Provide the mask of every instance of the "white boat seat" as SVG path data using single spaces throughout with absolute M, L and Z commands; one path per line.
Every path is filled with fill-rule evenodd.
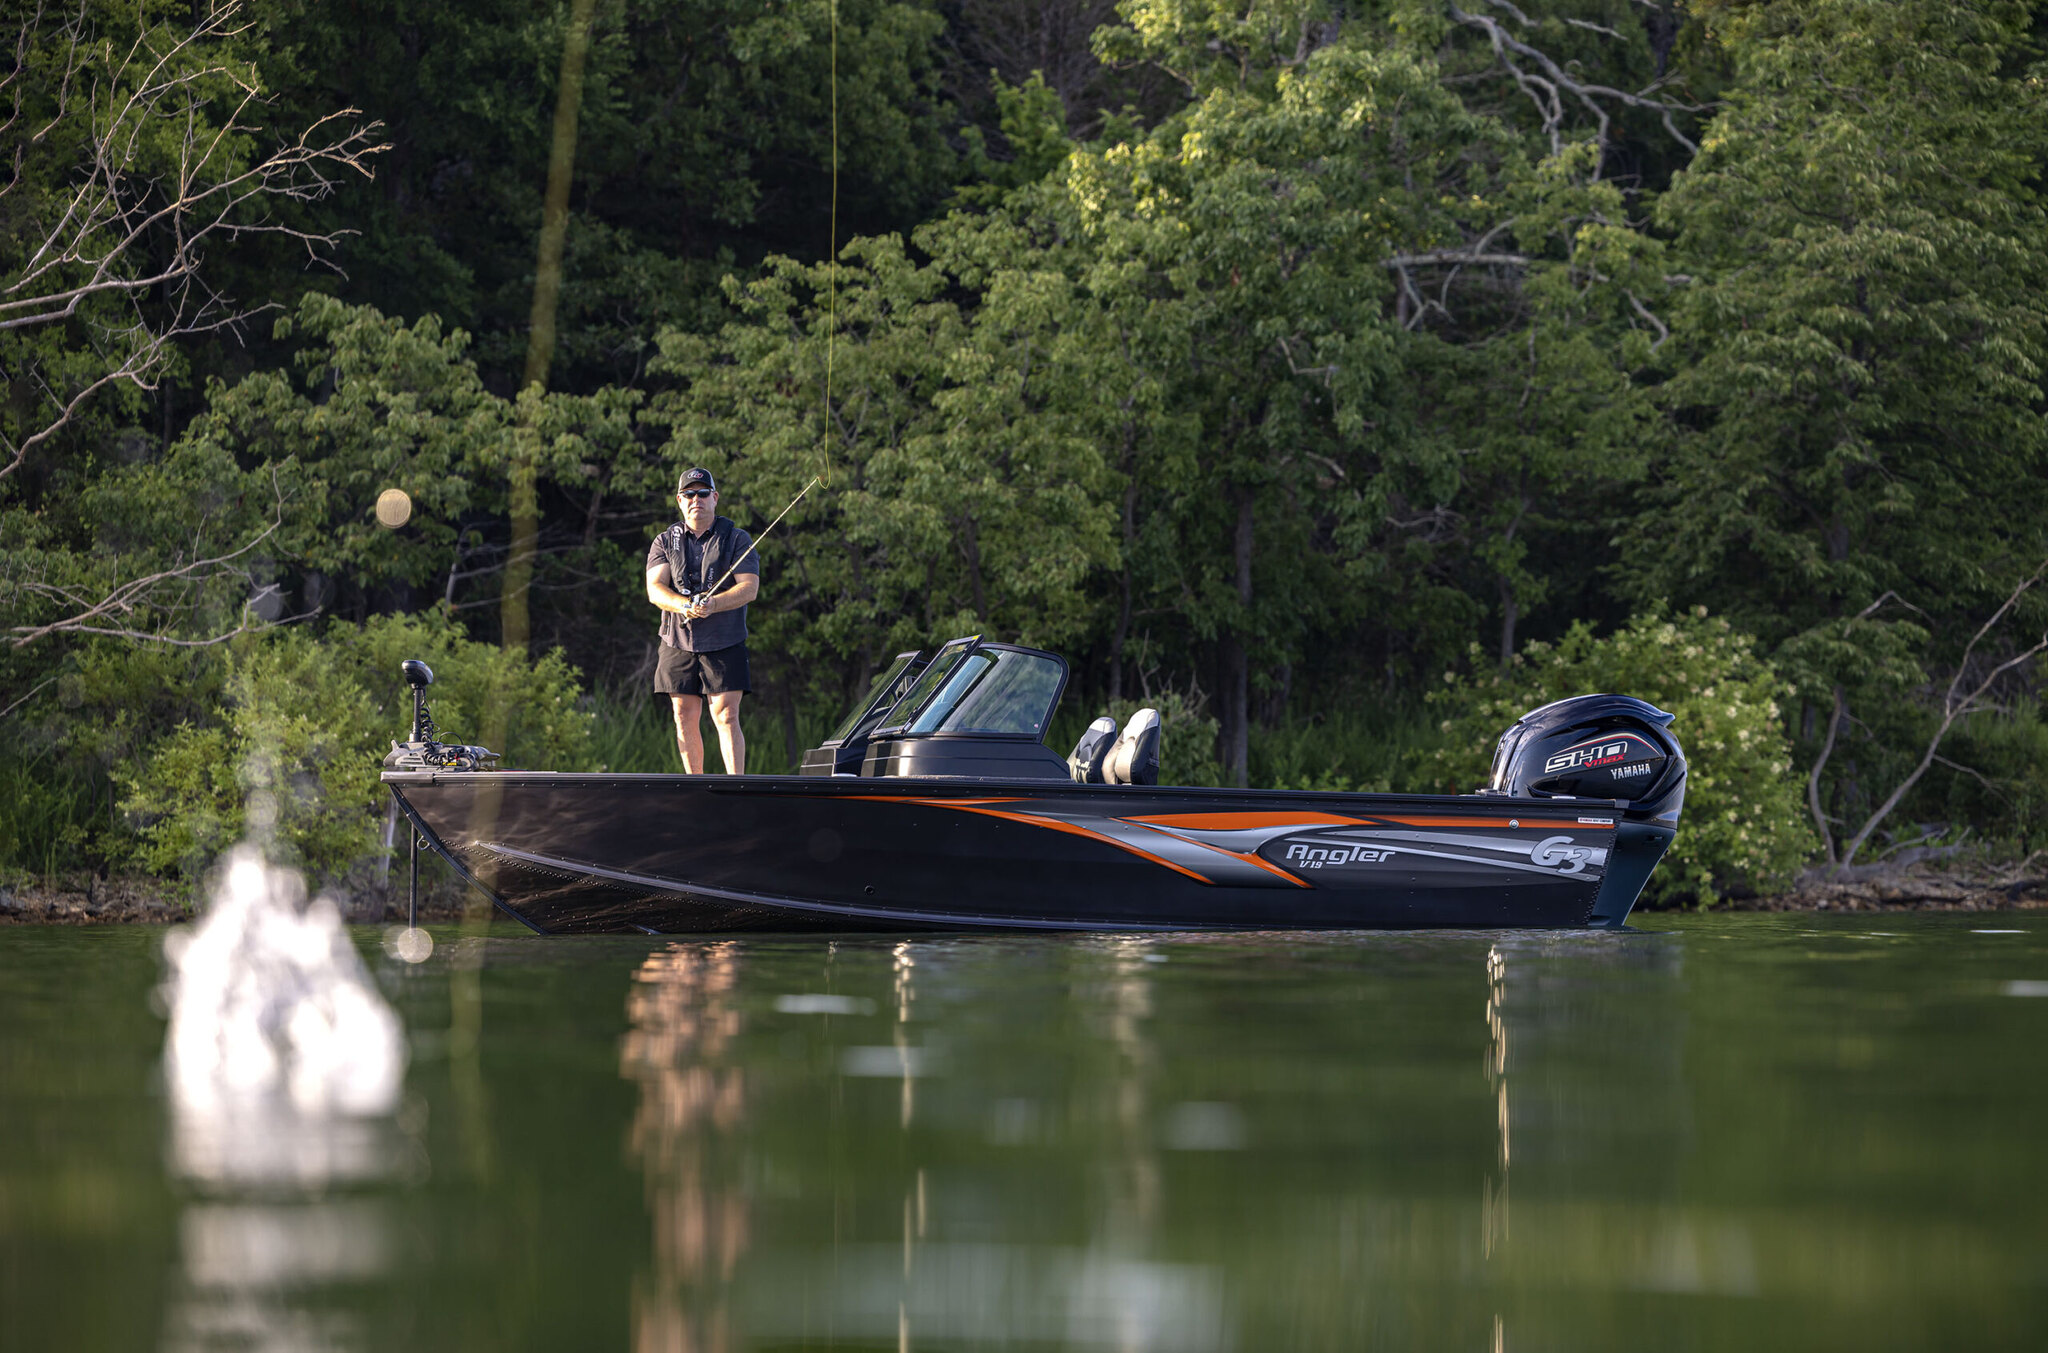
M 1106 783 L 1132 785 L 1157 785 L 1160 764 L 1160 719 L 1156 708 L 1141 708 L 1133 714 L 1109 751 L 1103 767 L 1103 779 Z

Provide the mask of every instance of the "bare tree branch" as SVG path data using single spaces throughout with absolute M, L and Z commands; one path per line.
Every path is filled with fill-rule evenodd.
M 16 584 L 16 592 L 57 602 L 70 614 L 42 625 L 12 625 L 12 647 L 18 650 L 55 634 L 89 634 L 147 641 L 177 647 L 207 647 L 253 629 L 307 618 L 311 613 L 274 620 L 260 614 L 263 603 L 280 595 L 274 583 L 260 583 L 250 570 L 233 566 L 283 527 L 286 496 L 273 471 L 271 486 L 275 500 L 268 525 L 235 548 L 181 563 L 124 581 L 109 590 L 98 584 L 85 588 L 34 579 Z M 114 622 L 154 609 L 167 610 L 161 594 L 174 587 L 199 588 L 230 577 L 241 577 L 252 592 L 240 609 L 240 621 L 233 631 L 196 641 L 159 630 L 145 630 Z M 193 553 L 204 550 L 204 524 L 195 530 Z
M 239 622 L 235 628 L 203 639 L 189 639 L 152 631 L 108 627 L 76 626 L 66 632 L 155 643 L 169 647 L 190 648 L 212 647 L 229 641 L 240 635 L 312 618 L 318 612 L 306 612 L 273 620 L 264 619 L 255 609 L 257 599 L 253 598 L 242 608 Z
M 1382 261 L 1382 265 L 1390 269 L 1398 269 L 1435 264 L 1464 264 L 1487 266 L 1527 266 L 1532 260 L 1526 255 L 1446 249 L 1392 256 Z
M 1606 105 L 1610 103 L 1657 112 L 1667 132 L 1690 153 L 1698 154 L 1698 145 L 1678 130 L 1674 114 L 1699 111 L 1702 105 L 1657 96 L 1661 80 L 1635 93 L 1581 80 L 1546 53 L 1514 36 L 1501 21 L 1485 14 L 1468 12 L 1454 2 L 1447 5 L 1454 22 L 1485 34 L 1498 62 L 1535 106 L 1554 155 L 1562 150 L 1564 142 L 1565 108 L 1567 98 L 1583 107 L 1594 119 L 1600 144 L 1608 143 L 1611 121 Z M 1487 0 L 1491 6 L 1512 16 L 1524 29 L 1538 26 L 1522 10 L 1507 0 Z M 1582 21 L 1566 21 L 1619 37 L 1618 33 Z
M 1649 324 L 1656 330 L 1658 336 L 1649 349 L 1654 353 L 1671 336 L 1667 326 L 1630 291 L 1626 296 L 1635 313 Z
M 1624 36 L 1617 30 L 1611 27 L 1580 19 L 1567 17 L 1563 21 L 1566 25 L 1601 34 L 1619 40 Z
M 1823 845 L 1827 863 L 1832 867 L 1836 860 L 1835 843 L 1829 824 L 1830 820 L 1824 811 L 1820 796 L 1820 786 L 1822 773 L 1831 755 L 1846 714 L 1846 700 L 1844 688 L 1838 684 L 1833 689 L 1833 706 L 1829 720 L 1827 736 L 1808 777 L 1808 801 L 1811 814 Z
M 0 709 L 0 718 L 3 718 L 18 708 L 28 703 L 36 695 L 56 681 L 57 677 L 53 675 L 38 683 L 27 692 L 13 701 L 3 709 Z
M 1960 659 L 1943 700 L 1942 717 L 1918 764 L 1876 809 L 1848 845 L 1835 872 L 1848 867 L 1869 837 L 1933 764 L 1944 739 L 1956 722 L 1987 707 L 1983 699 L 2000 677 L 2048 650 L 2048 632 L 2021 653 L 1995 665 L 1967 694 L 1962 688 L 1970 669 L 1970 659 L 1979 644 L 2019 603 L 2025 594 L 2048 573 L 2047 559 L 2030 575 L 2022 581 L 1974 635 Z
M 89 623 L 109 616 L 133 614 L 146 603 L 153 591 L 168 583 L 204 581 L 231 572 L 223 566 L 249 553 L 282 526 L 282 512 L 263 530 L 232 551 L 128 580 L 88 604 L 74 590 L 47 583 L 32 582 L 21 585 L 24 592 L 68 602 L 82 608 L 63 619 L 38 626 L 17 625 L 10 628 L 19 636 L 12 642 L 16 650 L 55 633 L 119 634 L 125 637 L 150 639 L 157 642 L 180 644 L 184 641 L 153 633 L 96 628 Z
M 45 391 L 45 412 L 29 417 L 30 431 L 0 434 L 0 480 L 18 471 L 30 452 L 69 425 L 90 397 L 117 383 L 148 391 L 174 341 L 235 325 L 266 307 L 240 308 L 207 285 L 202 268 L 207 244 L 258 233 L 298 239 L 316 260 L 345 233 L 300 230 L 267 214 L 276 202 L 314 202 L 332 193 L 347 175 L 371 176 L 370 158 L 388 148 L 375 139 L 380 127 L 350 108 L 322 117 L 296 137 L 242 164 L 243 146 L 262 131 L 254 116 L 268 100 L 236 67 L 204 58 L 203 51 L 238 34 L 239 5 L 230 2 L 197 19 L 189 31 L 147 28 L 75 111 L 71 91 L 94 37 L 85 26 L 85 9 L 47 35 L 42 7 L 21 26 L 14 70 L 0 79 L 0 91 L 15 90 L 9 124 L 20 115 L 22 75 L 37 41 L 65 44 L 55 121 L 18 146 L 7 193 L 22 181 L 24 154 L 65 117 L 88 119 L 88 145 L 72 186 L 51 208 L 54 219 L 30 238 L 21 267 L 0 280 L 0 334 L 81 319 L 94 328 L 108 354 L 107 368 L 75 389 L 59 391 L 36 370 L 0 373 Z M 175 145 L 169 166 L 151 175 L 147 142 L 169 138 Z M 116 324 L 93 307 L 112 298 L 129 301 L 130 319 Z M 222 86 L 237 92 L 232 111 L 216 126 L 208 122 Z

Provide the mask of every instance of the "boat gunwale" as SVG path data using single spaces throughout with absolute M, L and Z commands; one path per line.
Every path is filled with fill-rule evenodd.
M 979 794 L 995 790 L 1015 791 L 1018 798 L 1080 794 L 1139 797 L 1161 793 L 1205 799 L 1255 799 L 1286 802 L 1366 802 L 1439 805 L 1450 803 L 1472 808 L 1525 805 L 1547 810 L 1570 808 L 1621 813 L 1621 800 L 1574 797 L 1533 798 L 1495 794 L 1434 794 L 1200 786 L 1083 784 L 1061 779 L 1028 779 L 962 776 L 907 776 L 697 775 L 678 772 L 567 772 L 536 770 L 467 771 L 440 769 L 385 769 L 380 776 L 383 783 L 404 786 L 488 778 L 502 784 L 544 783 L 648 785 L 667 784 L 713 792 L 786 792 L 810 795 L 871 795 L 883 787 L 894 793 L 939 797 L 968 788 Z

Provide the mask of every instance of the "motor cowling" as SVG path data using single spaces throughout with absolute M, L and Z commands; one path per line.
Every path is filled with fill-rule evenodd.
M 1687 763 L 1678 740 L 1669 729 L 1674 716 L 1634 697 L 1599 693 L 1562 699 L 1527 713 L 1502 735 L 1493 759 L 1491 790 L 1523 797 L 1581 797 L 1624 801 L 1626 819 L 1676 826 L 1684 797 Z

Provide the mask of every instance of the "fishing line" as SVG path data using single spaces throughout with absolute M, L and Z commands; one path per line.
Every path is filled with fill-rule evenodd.
M 826 277 L 828 289 L 828 323 L 824 398 L 823 447 L 825 472 L 829 473 L 832 461 L 832 392 L 836 343 L 836 288 L 837 212 L 839 192 L 839 121 L 837 67 L 838 37 L 838 0 L 830 0 L 830 142 L 831 146 L 830 199 Z
M 820 474 L 813 476 L 752 543 L 749 553 L 757 553 L 760 545 L 798 503 L 829 474 L 831 467 L 831 406 L 836 338 L 836 248 L 839 187 L 839 124 L 837 68 L 838 38 L 838 0 L 832 0 L 830 7 L 830 202 L 826 272 L 828 295 L 828 322 L 824 392 L 823 452 L 824 468 Z M 723 587 L 746 557 L 744 552 L 712 586 L 700 594 L 709 597 Z

